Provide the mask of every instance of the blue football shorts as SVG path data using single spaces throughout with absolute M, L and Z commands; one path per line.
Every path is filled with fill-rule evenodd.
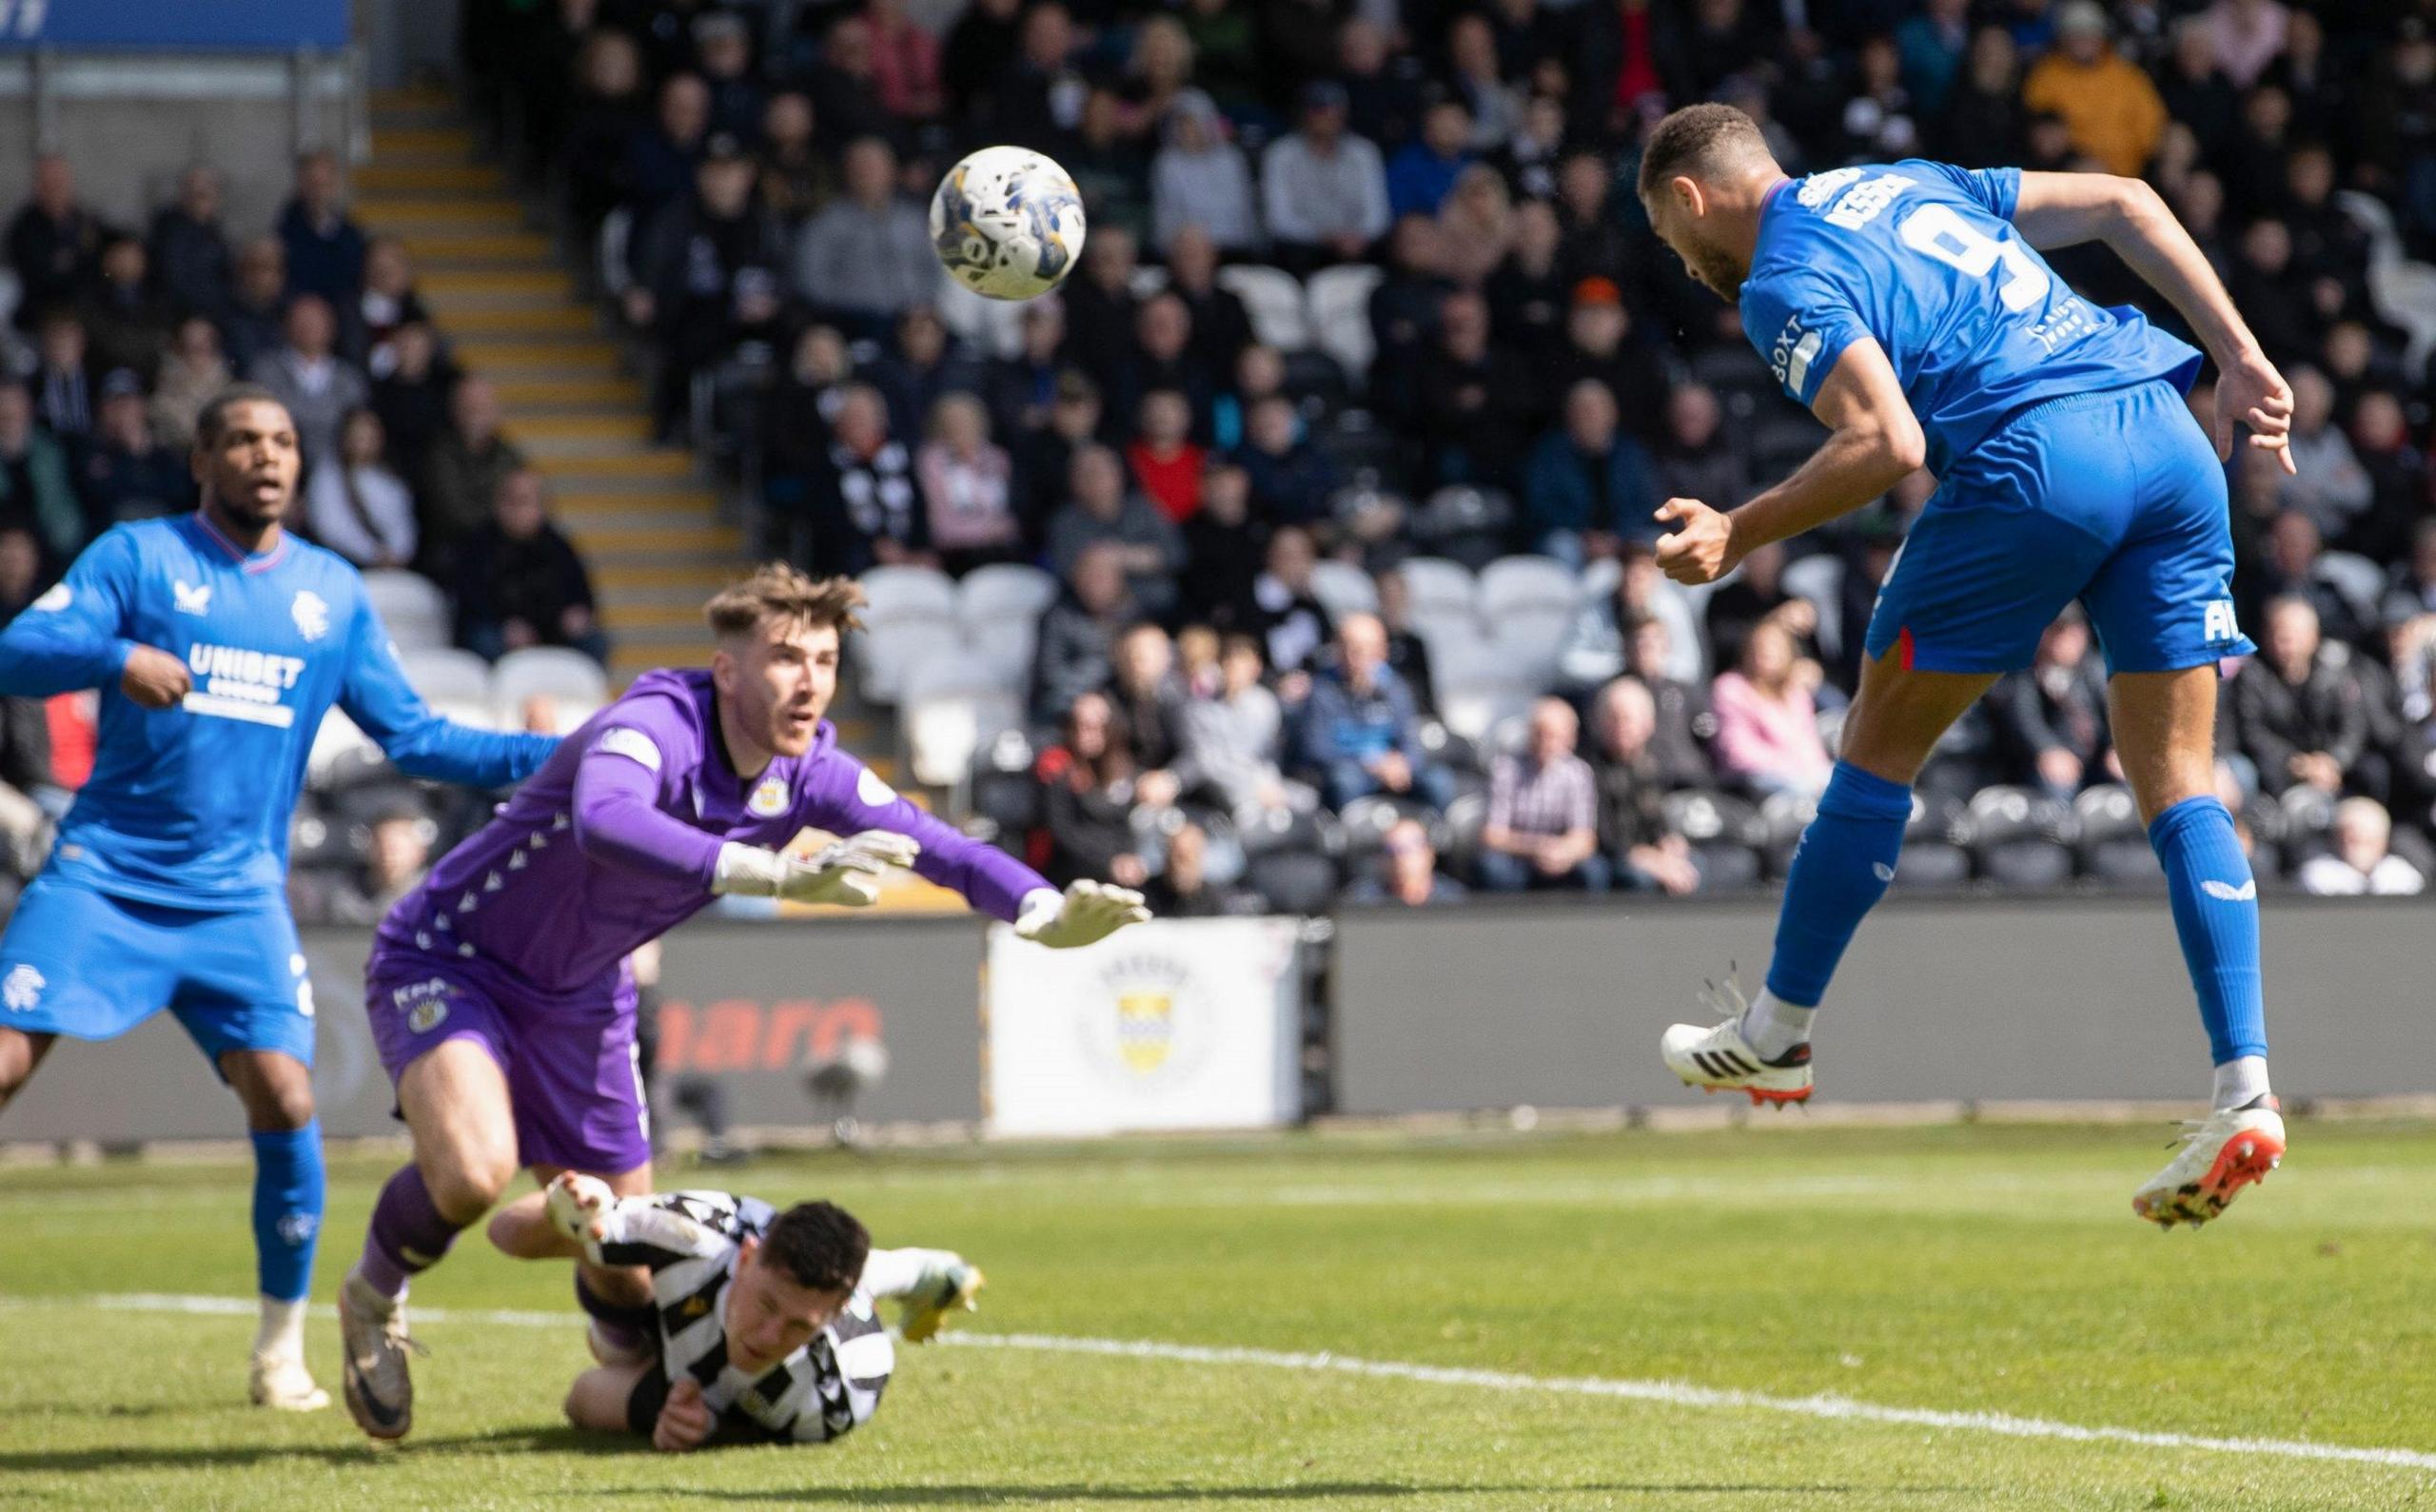
M 2197 667 L 2256 649 L 2236 624 L 2231 587 L 2233 561 L 2225 469 L 2175 387 L 2160 379 L 2127 388 L 2064 397 L 2022 411 L 1955 463 L 1913 527 L 1882 587 L 1865 642 L 1872 660 L 1896 650 L 1905 667 L 1933 672 L 2001 673 L 2030 666 L 2044 630 L 2075 599 L 2083 604 L 2112 672 L 2170 672 Z
M 113 895 L 46 873 L 26 890 L 0 943 L 0 1027 L 93 1040 L 116 1039 L 166 1007 L 210 1060 L 233 1050 L 280 1051 L 310 1066 L 314 1048 L 313 997 L 299 937 L 284 899 L 269 899 L 229 911 L 170 907 Z

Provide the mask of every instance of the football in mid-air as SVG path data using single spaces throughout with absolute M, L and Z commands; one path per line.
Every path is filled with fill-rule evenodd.
M 1049 156 L 1027 148 L 1003 146 L 977 149 L 951 167 L 934 194 L 930 210 L 930 231 L 939 258 L 955 281 L 988 298 L 1014 301 L 1030 299 L 1053 289 L 1072 268 L 1085 242 L 1085 219 L 1079 191 L 1068 172 Z

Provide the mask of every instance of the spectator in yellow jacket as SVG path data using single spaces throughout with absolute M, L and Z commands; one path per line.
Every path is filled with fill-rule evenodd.
M 2067 122 L 2074 147 L 2115 175 L 2139 176 L 2156 147 L 2168 120 L 2162 100 L 2146 73 L 2111 48 L 2105 10 L 2094 0 L 2069 0 L 2057 12 L 2055 47 L 2032 69 L 2023 88 L 2024 104 L 2033 112 L 2053 112 Z

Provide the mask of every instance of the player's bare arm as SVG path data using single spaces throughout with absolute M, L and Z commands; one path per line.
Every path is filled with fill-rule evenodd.
M 1670 499 L 1657 512 L 1658 519 L 1676 527 L 1657 544 L 1657 561 L 1671 579 L 1687 584 L 1710 583 L 1731 572 L 1751 549 L 1801 534 L 1867 505 L 1925 462 L 1925 439 L 1886 354 L 1874 339 L 1861 339 L 1847 346 L 1819 388 L 1812 408 L 1832 432 L 1825 443 L 1789 478 L 1732 511 L 1720 511 L 1698 500 Z
M 2250 446 L 2274 453 L 2288 475 L 2297 471 L 2288 444 L 2293 403 L 2289 387 L 2263 352 L 2206 258 L 2155 190 L 2140 180 L 2100 174 L 2023 172 L 2014 224 L 2027 241 L 2041 249 L 2102 241 L 2183 315 L 2219 370 L 2212 432 L 2220 459 L 2230 459 L 2235 422 L 2250 427 Z

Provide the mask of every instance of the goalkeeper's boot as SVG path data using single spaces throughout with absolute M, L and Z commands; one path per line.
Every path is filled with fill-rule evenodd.
M 2278 1166 L 2287 1147 L 2278 1100 L 2267 1093 L 2236 1108 L 2216 1110 L 2204 1120 L 2192 1120 L 2174 1159 L 2133 1195 L 2134 1213 L 2168 1229 L 2180 1222 L 2195 1227 L 2222 1214 L 2243 1188 L 2261 1181 Z
M 249 1398 L 254 1404 L 283 1411 L 304 1412 L 321 1410 L 330 1404 L 327 1393 L 317 1385 L 303 1360 L 291 1356 L 256 1354 L 251 1357 L 249 1372 Z
M 903 1295 L 899 1333 L 910 1343 L 925 1343 L 938 1335 L 953 1312 L 977 1310 L 977 1294 L 986 1283 L 982 1271 L 953 1252 L 926 1250 L 920 1279 L 914 1287 Z
M 1704 1091 L 1741 1090 L 1757 1105 L 1781 1106 L 1805 1102 L 1813 1090 L 1812 1051 L 1807 1040 L 1773 1058 L 1763 1057 L 1742 1035 L 1739 1025 L 1748 1006 L 1739 987 L 1731 980 L 1707 984 L 1701 995 L 1703 1004 L 1721 1016 L 1713 1026 L 1676 1024 L 1661 1036 L 1661 1054 L 1669 1070 L 1688 1086 L 1700 1087 Z
M 411 1428 L 412 1388 L 407 1353 L 421 1348 L 407 1336 L 404 1300 L 386 1298 L 351 1271 L 341 1287 L 338 1308 L 343 1341 L 343 1384 L 344 1400 L 355 1422 L 369 1436 L 383 1441 L 403 1438 Z

